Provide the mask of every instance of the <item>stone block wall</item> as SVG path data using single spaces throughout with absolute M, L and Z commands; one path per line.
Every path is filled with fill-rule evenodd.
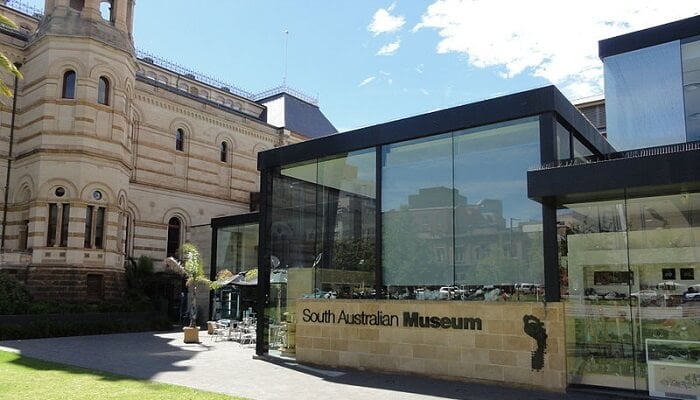
M 435 377 L 462 380 L 482 380 L 512 385 L 530 386 L 562 392 L 566 386 L 563 304 L 501 302 L 491 303 L 446 301 L 383 301 L 304 299 L 297 302 L 297 321 L 296 352 L 298 361 L 312 364 L 418 374 Z M 428 327 L 415 326 L 416 316 L 429 318 L 420 320 Z M 537 326 L 538 322 L 546 330 L 546 340 Z M 538 342 L 533 336 L 541 339 L 538 353 Z M 382 320 L 384 325 L 372 324 Z

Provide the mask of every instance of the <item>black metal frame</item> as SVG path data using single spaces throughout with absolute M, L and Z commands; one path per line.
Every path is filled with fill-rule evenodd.
M 259 248 L 258 321 L 258 333 L 256 351 L 258 355 L 266 354 L 268 350 L 265 338 L 267 323 L 264 312 L 268 300 L 270 265 L 270 256 L 268 247 L 270 227 L 270 207 L 268 196 L 271 192 L 272 176 L 282 166 L 321 159 L 358 150 L 375 148 L 376 166 L 377 204 L 381 205 L 382 165 L 382 146 L 394 143 L 508 121 L 539 116 L 540 130 L 540 160 L 543 164 L 556 161 L 556 122 L 560 123 L 574 134 L 597 156 L 614 152 L 613 148 L 588 120 L 553 85 L 537 89 L 439 111 L 316 139 L 259 153 L 258 168 L 261 172 L 261 202 Z M 550 200 L 543 202 L 543 248 L 546 301 L 560 301 L 556 222 L 556 204 Z M 381 252 L 382 230 L 381 212 L 377 212 L 376 219 L 375 276 L 376 298 L 381 298 L 382 268 Z
M 653 46 L 669 42 L 676 40 L 680 40 L 694 36 L 700 35 L 700 15 L 689 18 L 630 33 L 599 41 L 599 58 L 603 59 L 607 57 L 623 53 Z
M 258 162 L 258 170 L 263 171 L 276 166 L 287 165 L 373 147 L 455 131 L 538 115 L 550 112 L 557 114 L 559 120 L 576 131 L 587 141 L 591 148 L 603 153 L 613 152 L 614 149 L 554 85 L 545 87 L 429 113 L 333 135 L 269 150 L 259 153 Z
M 252 212 L 254 213 L 249 213 L 237 215 L 212 218 L 210 221 L 210 225 L 212 229 L 212 233 L 210 268 L 209 280 L 216 280 L 216 261 L 218 256 L 217 251 L 218 233 L 218 229 L 223 227 L 255 223 L 259 223 L 260 216 L 258 212 Z M 211 320 L 213 313 L 213 296 L 210 290 L 209 299 L 209 316 Z

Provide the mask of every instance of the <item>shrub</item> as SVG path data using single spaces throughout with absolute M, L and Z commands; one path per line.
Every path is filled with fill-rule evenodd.
M 0 330 L 0 340 L 11 340 L 54 337 L 92 335 L 118 333 L 148 331 L 161 331 L 168 330 L 173 327 L 166 317 L 158 316 L 142 320 L 133 320 L 129 321 L 111 320 L 87 322 L 83 321 L 44 320 L 40 319 L 26 323 L 18 324 L 4 324 Z
M 22 314 L 27 312 L 31 303 L 32 298 L 26 287 L 13 276 L 4 273 L 0 273 L 0 315 L 18 314 Z

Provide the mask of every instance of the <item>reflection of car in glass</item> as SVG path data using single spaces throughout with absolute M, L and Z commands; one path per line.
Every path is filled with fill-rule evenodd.
M 444 286 L 439 289 L 439 298 L 442 299 L 448 299 L 461 298 L 462 294 L 464 294 L 464 290 L 463 290 L 456 286 Z
M 657 304 L 662 303 L 669 299 L 669 295 L 661 293 L 659 293 L 655 290 L 651 289 L 644 289 L 630 294 L 633 301 L 637 301 L 640 305 Z
M 324 291 L 320 289 L 316 288 L 313 293 L 303 295 L 303 298 L 317 298 L 336 299 L 337 297 L 337 292 L 333 291 L 334 290 L 328 291 Z
M 695 284 L 697 285 L 693 285 L 689 286 L 687 290 L 683 294 L 683 301 L 700 301 L 700 284 Z

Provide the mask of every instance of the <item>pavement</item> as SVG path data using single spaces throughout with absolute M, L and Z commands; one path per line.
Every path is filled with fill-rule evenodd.
M 184 344 L 182 332 L 160 333 L 151 332 L 9 341 L 0 341 L 0 350 L 16 352 L 24 356 L 154 381 L 179 385 L 258 400 L 398 399 L 409 400 L 443 399 L 488 400 L 522 399 L 545 400 L 571 399 L 578 400 L 640 398 L 611 393 L 573 391 L 566 393 L 529 390 L 524 388 L 434 379 L 412 375 L 387 374 L 366 371 L 337 369 L 301 365 L 292 360 L 273 357 L 255 357 L 254 345 L 228 341 L 216 341 L 202 330 L 199 344 Z

